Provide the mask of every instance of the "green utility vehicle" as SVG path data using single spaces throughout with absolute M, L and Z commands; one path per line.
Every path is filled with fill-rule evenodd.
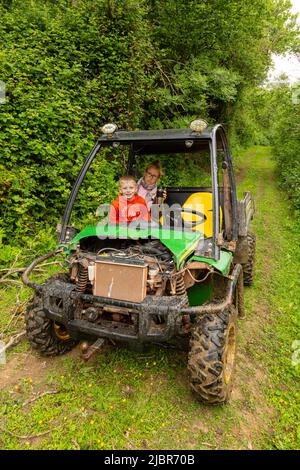
M 26 314 L 27 334 L 31 345 L 43 355 L 56 355 L 69 351 L 81 338 L 86 340 L 84 356 L 88 358 L 107 341 L 140 344 L 150 343 L 188 345 L 188 366 L 190 386 L 201 400 L 213 404 L 227 402 L 231 392 L 236 354 L 237 318 L 244 316 L 243 285 L 252 285 L 255 250 L 255 237 L 249 231 L 249 224 L 254 212 L 254 203 L 250 192 L 245 193 L 242 201 L 237 200 L 232 161 L 224 128 L 219 124 L 210 129 L 203 120 L 192 121 L 190 128 L 169 130 L 121 131 L 111 124 L 103 127 L 103 135 L 99 138 L 83 166 L 71 192 L 60 228 L 60 236 L 57 250 L 35 259 L 23 274 L 23 282 L 36 291 Z M 94 159 L 101 158 L 101 151 L 121 152 L 122 158 L 127 157 L 127 173 L 136 176 L 146 162 L 160 159 L 167 172 L 168 162 L 179 168 L 191 158 L 200 172 L 191 176 L 192 186 L 166 186 L 166 200 L 153 205 L 150 223 L 143 222 L 114 225 L 104 216 L 80 231 L 69 224 L 75 200 Z M 32 282 L 28 276 L 40 262 L 63 252 L 69 272 L 54 276 L 43 284 Z

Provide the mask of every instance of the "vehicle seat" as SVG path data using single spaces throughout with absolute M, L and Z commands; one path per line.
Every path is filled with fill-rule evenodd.
M 202 232 L 205 237 L 209 238 L 213 236 L 213 200 L 212 193 L 206 189 L 194 188 L 175 188 L 167 188 L 167 198 L 165 202 L 171 206 L 174 203 L 180 204 L 183 209 L 186 209 L 197 212 L 195 213 L 182 212 L 181 215 L 184 222 L 191 223 L 193 224 L 192 230 L 196 230 Z M 223 224 L 223 211 L 221 206 L 220 209 L 220 228 Z

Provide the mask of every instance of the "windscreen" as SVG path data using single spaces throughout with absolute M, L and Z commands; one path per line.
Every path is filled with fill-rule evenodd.
M 185 215 L 188 229 L 194 230 L 199 224 L 195 223 L 203 219 L 203 210 L 198 210 L 202 215 L 197 217 L 197 210 L 193 208 L 207 200 L 207 197 L 193 196 L 194 193 L 206 192 L 211 193 L 211 166 L 209 148 L 203 145 L 188 149 L 186 143 L 180 145 L 172 143 L 172 148 L 168 147 L 158 149 L 151 146 L 146 147 L 139 144 L 139 148 L 128 145 L 121 145 L 116 144 L 101 148 L 86 174 L 74 204 L 69 225 L 73 225 L 80 230 L 88 225 L 97 225 L 99 221 L 99 209 L 105 205 L 109 208 L 110 204 L 119 196 L 119 179 L 128 173 L 134 176 L 137 182 L 144 180 L 146 169 L 153 164 L 158 165 L 162 168 L 162 175 L 155 183 L 154 197 L 156 188 L 163 190 L 164 198 L 163 202 L 171 206 L 175 204 L 181 206 L 177 209 L 176 220 L 172 217 L 170 229 L 176 228 L 178 223 L 182 221 L 181 209 L 184 205 L 189 215 Z M 156 213 L 155 223 L 165 223 L 171 220 Z M 180 148 L 181 152 L 171 151 Z M 157 199 L 153 198 L 153 202 L 158 203 Z M 105 213 L 100 210 L 101 216 Z

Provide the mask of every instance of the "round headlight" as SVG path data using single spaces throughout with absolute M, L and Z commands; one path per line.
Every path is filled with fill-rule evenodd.
M 117 125 L 112 123 L 108 123 L 110 124 L 105 124 L 101 129 L 104 134 L 108 135 L 112 135 L 117 129 Z
M 208 124 L 205 120 L 199 119 L 191 122 L 190 127 L 191 130 L 198 133 L 202 133 L 208 126 Z

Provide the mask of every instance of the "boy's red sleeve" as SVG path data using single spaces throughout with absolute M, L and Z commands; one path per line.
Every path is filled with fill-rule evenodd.
M 119 223 L 119 199 L 117 198 L 118 199 L 114 200 L 110 207 L 109 220 L 110 223 L 114 224 Z

